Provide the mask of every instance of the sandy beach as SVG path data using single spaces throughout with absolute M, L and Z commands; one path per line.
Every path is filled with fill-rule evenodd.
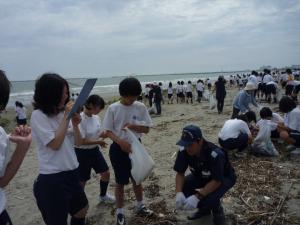
M 190 223 L 186 219 L 187 212 L 175 212 L 175 172 L 172 170 L 177 149 L 176 142 L 179 138 L 183 127 L 187 124 L 193 123 L 200 126 L 205 138 L 212 142 L 217 143 L 218 133 L 225 121 L 230 118 L 232 110 L 232 99 L 238 89 L 234 88 L 228 90 L 223 114 L 218 114 L 216 109 L 210 110 L 208 101 L 191 104 L 162 104 L 162 115 L 158 117 L 153 116 L 154 125 L 149 134 L 143 136 L 142 140 L 156 164 L 153 173 L 144 183 L 145 201 L 155 212 L 154 218 L 143 219 L 135 216 L 134 210 L 135 204 L 134 195 L 129 184 L 126 188 L 125 195 L 125 206 L 128 224 L 136 225 L 141 224 L 157 225 L 188 224 L 199 224 L 208 225 L 212 224 L 210 216 Z M 270 224 L 271 220 L 276 219 L 273 224 L 300 224 L 300 218 L 299 214 L 300 208 L 300 182 L 299 159 L 290 156 L 284 145 L 275 143 L 281 155 L 277 158 L 259 157 L 248 155 L 246 159 L 238 160 L 230 157 L 238 176 L 237 185 L 223 198 L 223 202 L 228 224 Z M 33 143 L 21 167 L 16 176 L 5 189 L 8 201 L 7 208 L 14 225 L 39 225 L 44 224 L 39 211 L 36 205 L 32 190 L 33 183 L 38 174 L 38 164 L 35 143 Z M 89 202 L 89 210 L 87 218 L 89 225 L 108 225 L 115 224 L 114 205 L 103 205 L 98 203 L 99 183 L 98 177 L 93 173 L 92 178 L 85 187 Z M 13 119 L 15 115 L 13 111 L 0 115 L 2 119 Z M 111 180 L 109 191 L 113 194 L 114 180 L 114 174 L 111 168 Z M 270 106 L 274 111 L 278 111 L 278 104 L 272 104 L 260 103 Z M 104 155 L 110 165 L 108 154 L 108 149 L 104 149 Z M 15 125 L 11 122 L 7 131 Z M 103 118 L 105 111 L 99 115 Z

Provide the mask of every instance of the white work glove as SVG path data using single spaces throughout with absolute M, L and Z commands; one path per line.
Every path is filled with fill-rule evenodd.
M 196 195 L 192 195 L 186 199 L 183 207 L 184 210 L 192 210 L 196 209 L 198 204 L 200 200 L 198 199 Z
M 184 194 L 182 193 L 184 192 L 177 192 L 176 197 L 176 209 L 182 209 L 182 208 L 184 205 L 186 198 Z

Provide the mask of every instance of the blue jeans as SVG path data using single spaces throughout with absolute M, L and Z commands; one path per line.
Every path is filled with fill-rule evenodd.
M 234 186 L 235 182 L 236 182 L 236 178 L 235 174 L 230 175 L 232 176 L 226 177 L 224 178 L 222 183 L 220 187 L 218 188 L 213 192 L 204 197 L 198 204 L 198 208 L 212 209 L 220 203 L 220 200 L 229 189 Z M 195 189 L 198 189 L 203 187 L 207 184 L 202 182 L 200 177 L 199 179 L 192 174 L 188 174 L 185 178 L 183 190 L 184 196 L 188 197 L 196 193 Z
M 232 150 L 237 148 L 239 152 L 243 151 L 248 145 L 248 134 L 242 133 L 236 138 L 230 138 L 226 140 L 225 141 L 219 138 L 219 144 L 226 150 Z

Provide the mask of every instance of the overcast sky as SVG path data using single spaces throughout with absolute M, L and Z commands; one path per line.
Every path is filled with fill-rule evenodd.
M 109 76 L 134 74 L 148 74 L 237 70 L 257 68 L 263 65 L 281 66 L 300 64 L 300 0 L 218 0 L 101 0 L 0 0 L 0 68 L 6 71 L 8 76 L 12 80 L 34 79 L 43 72 L 54 71 L 66 77 Z

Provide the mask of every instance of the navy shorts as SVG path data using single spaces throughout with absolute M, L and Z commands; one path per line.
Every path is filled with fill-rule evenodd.
M 274 84 L 273 84 L 266 85 L 266 89 L 265 87 L 266 93 L 267 95 L 274 94 L 275 96 L 276 92 L 276 88 Z
M 121 148 L 117 143 L 113 142 L 110 147 L 109 155 L 114 172 L 115 176 L 115 180 L 117 184 L 123 185 L 127 185 L 129 182 L 129 178 L 132 178 L 131 173 L 131 161 L 129 157 L 129 154 L 121 150 Z
M 296 147 L 300 147 L 300 132 L 296 131 L 291 131 L 289 134 L 291 138 L 292 138 L 296 141 L 295 144 Z
M 92 149 L 85 149 L 75 148 L 75 150 L 79 164 L 78 171 L 79 169 L 79 179 L 84 182 L 87 181 L 91 178 L 91 170 L 93 169 L 97 174 L 102 173 L 109 170 L 109 168 L 98 146 Z
M 288 84 L 287 84 L 285 88 L 286 90 L 285 94 L 287 95 L 291 95 L 293 91 L 294 87 L 294 85 Z
M 68 214 L 73 215 L 88 205 L 88 201 L 84 191 L 80 184 L 78 176 L 78 169 L 68 171 L 64 171 L 59 173 L 51 174 L 40 174 L 37 178 L 34 183 L 34 195 L 36 199 L 37 205 L 42 215 L 44 222 L 48 225 L 67 225 Z
M 27 120 L 25 119 L 18 119 L 17 117 L 17 124 L 20 125 L 26 125 L 27 124 Z
M 264 93 L 266 93 L 266 85 L 267 87 L 266 83 L 262 83 L 262 87 L 261 91 Z
M 263 87 L 262 88 L 262 83 L 258 83 L 258 88 L 257 89 L 258 91 L 262 91 Z
M 294 87 L 293 92 L 294 94 L 298 94 L 300 91 L 300 84 L 295 86 Z
M 187 92 L 187 98 L 192 98 L 193 97 L 192 92 Z
M 4 210 L 0 215 L 0 225 L 13 225 L 11 220 L 6 210 Z
M 173 95 L 174 94 L 168 94 L 168 99 L 171 99 Z

